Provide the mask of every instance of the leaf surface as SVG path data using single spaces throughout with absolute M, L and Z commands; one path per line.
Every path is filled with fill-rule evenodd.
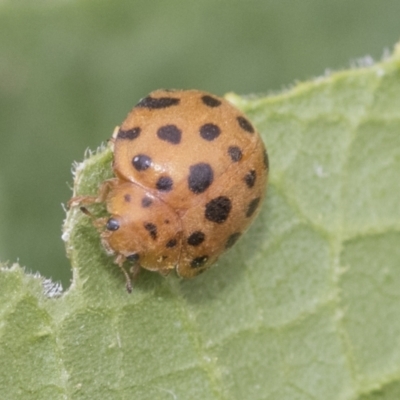
M 245 237 L 208 272 L 190 281 L 180 280 L 174 276 L 164 278 L 154 273 L 142 272 L 131 295 L 124 290 L 124 277 L 101 247 L 98 234 L 88 217 L 75 208 L 68 212 L 64 228 L 64 237 L 73 271 L 73 285 L 59 297 L 56 288 L 41 278 L 27 274 L 17 265 L 0 268 L 0 391 L 9 399 L 254 399 L 395 400 L 400 396 L 400 47 L 391 58 L 370 67 L 344 71 L 297 85 L 292 89 L 274 96 L 242 98 L 230 93 L 227 98 L 245 111 L 261 133 L 268 148 L 271 170 L 267 199 L 259 217 Z M 105 147 L 76 167 L 75 194 L 95 194 L 100 183 L 111 176 L 111 150 Z

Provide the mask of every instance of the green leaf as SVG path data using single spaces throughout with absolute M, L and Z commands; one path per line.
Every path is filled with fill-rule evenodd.
M 74 208 L 67 213 L 64 236 L 73 271 L 72 286 L 61 296 L 57 287 L 39 277 L 27 274 L 17 265 L 0 268 L 0 393 L 7 399 L 300 399 L 348 400 L 398 399 L 400 394 L 400 51 L 399 46 L 391 58 L 373 66 L 345 71 L 304 83 L 276 96 L 241 98 L 230 93 L 227 98 L 245 111 L 259 129 L 268 147 L 272 167 L 267 198 L 260 216 L 244 238 L 208 272 L 190 281 L 143 271 L 130 295 L 124 290 L 124 277 L 103 250 L 90 218 Z M 95 194 L 101 182 L 111 176 L 111 151 L 106 146 L 76 167 L 74 195 Z M 100 204 L 91 210 L 96 214 L 104 212 Z

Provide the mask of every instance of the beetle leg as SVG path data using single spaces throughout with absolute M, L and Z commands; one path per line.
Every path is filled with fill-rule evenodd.
M 121 271 L 124 275 L 126 283 L 126 289 L 128 293 L 131 293 L 132 291 L 132 282 L 131 278 L 128 273 L 123 266 L 124 262 L 126 259 L 126 257 L 121 254 L 118 254 L 114 261 L 116 265 L 117 264 Z
M 101 203 L 105 202 L 110 191 L 117 183 L 118 180 L 116 178 L 112 178 L 103 182 L 100 186 L 98 192 L 97 196 L 93 196 L 85 195 L 72 197 L 68 202 L 67 205 L 68 208 L 79 206 L 87 206 L 91 205 L 95 203 Z M 88 213 L 82 210 L 83 212 Z

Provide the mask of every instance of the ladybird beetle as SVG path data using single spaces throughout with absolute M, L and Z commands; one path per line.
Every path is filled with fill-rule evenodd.
M 121 126 L 116 128 L 111 141 L 113 148 L 113 170 L 116 177 L 102 183 L 97 198 L 83 197 L 73 198 L 69 203 L 88 204 L 95 202 L 105 202 L 109 218 L 96 220 L 96 225 L 101 229 L 101 241 L 107 252 L 116 256 L 115 261 L 124 272 L 127 282 L 127 290 L 131 291 L 130 277 L 122 266 L 126 260 L 131 263 L 131 273 L 137 272 L 140 267 L 165 274 L 175 269 L 178 275 L 185 278 L 194 277 L 211 266 L 224 251 L 232 247 L 256 217 L 265 194 L 269 169 L 267 152 L 259 135 L 248 119 L 236 108 L 226 100 L 200 90 L 156 90 L 141 100 L 131 111 Z

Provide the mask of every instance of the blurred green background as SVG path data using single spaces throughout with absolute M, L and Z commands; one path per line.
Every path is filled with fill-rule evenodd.
M 199 88 L 221 95 L 230 91 L 241 94 L 274 92 L 288 87 L 297 80 L 304 80 L 323 74 L 325 70 L 347 68 L 356 60 L 367 55 L 380 60 L 385 50 L 390 50 L 400 37 L 400 0 L 305 0 L 301 1 L 221 0 L 146 0 L 80 1 L 56 0 L 40 1 L 2 0 L 0 7 L 0 261 L 18 261 L 30 271 L 38 271 L 68 286 L 71 275 L 61 236 L 61 225 L 65 214 L 61 205 L 70 199 L 71 167 L 73 160 L 81 161 L 86 148 L 94 149 L 110 136 L 115 126 L 123 120 L 130 109 L 140 98 L 156 88 Z

